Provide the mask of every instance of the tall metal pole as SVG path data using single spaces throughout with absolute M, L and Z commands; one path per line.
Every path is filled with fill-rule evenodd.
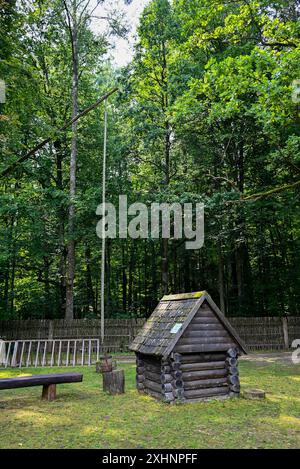
M 106 188 L 106 164 L 107 142 L 107 100 L 105 100 L 104 126 L 104 132 L 103 155 L 103 163 L 102 186 L 102 205 L 103 209 L 102 226 L 102 242 L 101 265 L 101 341 L 103 346 L 104 341 L 105 327 L 104 323 L 105 315 L 105 240 L 105 210 Z

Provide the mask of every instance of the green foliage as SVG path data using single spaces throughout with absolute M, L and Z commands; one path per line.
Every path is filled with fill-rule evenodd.
M 110 46 L 110 36 L 93 34 L 88 19 L 80 30 L 79 45 L 79 105 L 82 110 L 118 81 L 122 91 L 109 100 L 109 123 L 107 199 L 117 205 L 119 194 L 128 194 L 128 202 L 204 202 L 206 207 L 205 246 L 199 251 L 186 251 L 182 240 L 169 240 L 167 248 L 158 240 L 109 240 L 107 244 L 106 287 L 106 314 L 112 316 L 148 316 L 163 291 L 162 270 L 167 270 L 169 292 L 208 290 L 227 313 L 241 315 L 268 315 L 299 314 L 300 245 L 299 186 L 268 197 L 250 197 L 298 181 L 300 169 L 300 138 L 299 105 L 292 100 L 292 82 L 300 78 L 299 35 L 299 10 L 296 1 L 278 0 L 255 0 L 223 3 L 219 0 L 153 0 L 145 7 L 140 20 L 135 55 L 131 63 L 121 71 L 113 69 L 105 55 Z M 67 226 L 70 141 L 71 134 L 70 130 L 60 134 L 41 151 L 0 182 L 0 318 L 63 317 L 65 307 Z M 55 131 L 71 116 L 71 50 L 68 32 L 63 18 L 62 1 L 7 3 L 0 10 L 0 77 L 7 82 L 7 102 L 0 107 L 0 170 L 7 167 L 43 138 L 56 135 Z M 97 109 L 79 122 L 75 232 L 76 246 L 75 317 L 92 317 L 99 314 L 100 294 L 100 242 L 95 233 L 97 218 L 95 211 L 101 197 L 103 126 L 102 109 Z M 124 36 L 125 30 L 118 15 L 113 17 L 112 30 Z

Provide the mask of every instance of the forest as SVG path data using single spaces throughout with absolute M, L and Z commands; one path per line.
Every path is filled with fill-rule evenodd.
M 205 242 L 201 249 L 187 250 L 183 239 L 106 239 L 105 313 L 108 318 L 148 317 L 163 294 L 207 290 L 227 316 L 298 316 L 300 310 L 300 0 L 154 0 L 147 2 L 139 20 L 132 59 L 126 66 L 116 66 L 113 60 L 115 38 L 127 38 L 131 27 L 123 11 L 131 1 L 79 0 L 0 0 L 0 75 L 2 90 L 0 106 L 0 319 L 96 318 L 100 315 L 101 292 L 101 241 L 96 233 L 97 207 L 101 202 L 104 125 L 104 103 L 97 105 L 78 120 L 73 119 L 111 90 L 107 105 L 107 145 L 106 200 L 117 206 L 120 193 L 128 196 L 128 203 L 205 203 Z

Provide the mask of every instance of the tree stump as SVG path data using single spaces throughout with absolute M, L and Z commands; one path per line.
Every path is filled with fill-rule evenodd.
M 112 395 L 119 394 L 121 394 L 125 392 L 125 379 L 124 370 L 120 369 L 121 370 L 114 370 L 110 372 L 104 372 L 103 375 L 103 391 L 107 392 Z
M 56 396 L 56 384 L 51 384 L 49 385 L 43 385 L 42 396 L 42 400 L 46 400 L 51 401 L 55 400 Z
M 248 389 L 243 392 L 243 397 L 247 399 L 264 399 L 266 396 L 265 392 L 263 390 L 255 389 Z

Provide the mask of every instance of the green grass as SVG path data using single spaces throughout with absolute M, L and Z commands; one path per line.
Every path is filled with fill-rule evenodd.
M 0 391 L 0 448 L 194 448 L 296 448 L 300 446 L 300 366 L 259 365 L 243 362 L 240 365 L 241 387 L 254 387 L 264 389 L 267 393 L 267 399 L 263 401 L 253 401 L 242 399 L 236 399 L 224 401 L 214 401 L 172 406 L 158 402 L 147 396 L 139 395 L 135 389 L 135 366 L 131 364 L 120 364 L 126 371 L 126 394 L 112 397 L 102 393 L 101 376 L 96 374 L 93 367 L 74 368 L 84 373 L 84 382 L 57 386 L 57 400 L 50 403 L 40 401 L 41 387 Z M 67 370 L 64 368 L 48 369 L 0 370 L 0 377 L 9 377 Z

